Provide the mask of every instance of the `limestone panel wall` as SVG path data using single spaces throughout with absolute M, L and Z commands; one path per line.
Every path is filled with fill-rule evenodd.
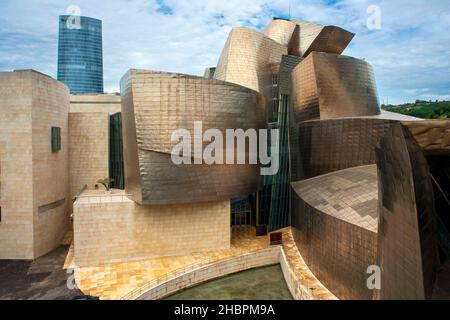
M 70 193 L 71 197 L 76 195 L 84 185 L 88 185 L 88 189 L 94 189 L 97 180 L 109 177 L 109 114 L 105 112 L 85 112 L 83 113 L 69 113 L 69 119 L 70 131 L 69 136 L 70 144 L 69 148 L 70 160 Z
M 31 70 L 26 70 L 0 74 L 0 98 L 2 102 L 0 108 L 0 199 L 1 212 L 0 231 L 0 259 L 34 259 L 57 247 L 69 226 L 69 212 L 68 208 L 69 198 L 68 151 L 68 121 L 69 99 L 68 88 L 50 77 Z M 57 153 L 51 150 L 51 127 L 59 127 L 61 131 L 61 148 Z
M 141 206 L 126 197 L 119 194 L 119 197 L 104 198 L 80 198 L 74 205 L 74 234 L 75 264 L 79 266 L 89 266 L 106 263 L 119 262 L 146 258 L 177 255 L 183 255 L 195 252 L 224 249 L 230 247 L 230 206 L 229 201 L 223 201 L 174 205 L 150 206 Z
M 69 218 L 70 214 L 69 177 L 69 141 L 68 137 L 69 131 L 68 124 L 69 102 L 68 88 L 64 85 L 47 76 L 32 72 L 32 76 L 34 83 L 33 89 L 32 124 L 32 134 L 33 152 L 32 156 L 33 168 L 33 177 L 34 221 L 34 258 L 45 254 L 58 246 L 70 226 Z M 61 150 L 52 153 L 51 146 L 51 127 L 58 127 L 61 131 Z
M 0 73 L 0 183 L 0 201 L 1 211 L 0 234 L 0 259 L 32 259 L 34 255 L 33 226 L 33 217 L 34 213 L 32 177 L 32 124 L 31 117 L 32 95 L 32 81 L 28 74 Z
M 70 95 L 70 113 L 89 112 L 106 112 L 112 114 L 119 112 L 121 112 L 121 99 L 120 94 L 116 93 L 110 94 L 74 94 Z

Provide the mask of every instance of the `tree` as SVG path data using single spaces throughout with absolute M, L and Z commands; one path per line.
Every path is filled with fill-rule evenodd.
M 105 187 L 106 191 L 110 191 L 110 187 L 112 182 L 114 182 L 114 179 L 106 178 L 102 179 L 97 180 L 97 183 L 99 183 L 103 185 Z

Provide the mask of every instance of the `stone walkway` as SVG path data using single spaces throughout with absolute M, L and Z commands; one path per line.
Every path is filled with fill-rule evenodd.
M 205 265 L 266 248 L 270 245 L 269 236 L 255 237 L 255 228 L 251 227 L 239 228 L 232 228 L 231 247 L 228 249 L 189 255 L 158 258 L 91 267 L 77 267 L 72 265 L 72 258 L 73 250 L 69 251 L 65 266 L 74 268 L 77 284 L 84 294 L 99 297 L 103 299 L 118 299 L 151 281 L 163 279 L 169 273 L 175 271 L 183 272 L 184 268 L 201 261 L 205 261 Z M 291 269 L 295 269 L 297 282 L 301 284 L 308 293 L 304 298 L 313 299 L 336 299 L 314 276 L 303 261 L 292 238 L 290 227 L 281 230 L 283 234 L 283 248 Z
M 283 230 L 283 250 L 286 256 L 290 268 L 294 275 L 296 286 L 294 297 L 299 300 L 338 300 L 312 273 L 304 261 L 293 239 L 291 228 L 290 227 Z
M 69 247 L 68 245 L 62 245 L 51 252 L 33 261 L 27 260 L 0 260 L 0 300 L 70 300 L 82 294 L 79 290 L 71 289 L 67 286 L 68 280 L 71 285 L 74 282 L 69 279 L 72 275 L 68 270 L 64 270 L 63 266 Z
M 90 267 L 77 267 L 72 264 L 72 254 L 68 255 L 65 265 L 67 267 L 74 268 L 75 273 L 75 277 L 77 284 L 84 294 L 94 296 L 100 297 L 100 299 L 119 299 L 126 294 L 135 289 L 142 286 L 147 283 L 156 279 L 162 278 L 168 273 L 177 270 L 181 271 L 190 265 L 203 261 L 211 263 L 243 254 L 260 250 L 269 246 L 269 236 L 255 237 L 255 228 L 247 227 L 232 228 L 231 246 L 229 249 L 205 252 L 183 256 L 177 256 L 157 258 L 144 260 Z

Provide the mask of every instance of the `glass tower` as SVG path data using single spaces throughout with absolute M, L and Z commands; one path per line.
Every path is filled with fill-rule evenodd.
M 58 68 L 57 79 L 67 85 L 70 89 L 70 93 L 74 94 L 89 93 L 103 93 L 103 68 L 102 45 L 102 21 L 97 19 L 80 16 L 72 16 L 64 15 L 59 17 Z

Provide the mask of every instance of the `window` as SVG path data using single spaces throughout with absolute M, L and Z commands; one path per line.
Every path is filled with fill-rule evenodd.
M 277 86 L 278 84 L 279 79 L 278 75 L 272 75 L 272 84 L 273 86 Z
M 61 128 L 57 127 L 52 127 L 51 130 L 51 146 L 52 152 L 58 152 L 60 149 L 61 151 Z

